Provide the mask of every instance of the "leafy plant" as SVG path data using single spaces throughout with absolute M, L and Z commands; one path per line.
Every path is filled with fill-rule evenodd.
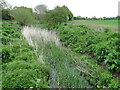
M 79 26 L 74 25 L 66 24 L 68 25 L 61 24 L 57 30 L 56 30 L 58 33 L 60 37 L 60 40 L 63 41 L 65 46 L 69 47 L 74 51 L 81 53 L 86 53 L 84 52 L 92 54 L 97 57 L 99 63 L 100 62 L 104 62 L 105 60 L 108 70 L 109 70 L 113 72 L 119 72 L 119 70 L 120 70 L 118 66 L 119 66 L 119 56 L 118 58 L 120 46 L 119 43 L 120 42 L 119 39 L 119 33 L 116 33 L 108 31 L 102 32 L 94 30 L 91 29 L 83 25 L 77 25 Z
M 50 73 L 49 69 L 45 66 L 38 62 L 32 62 L 32 64 L 24 61 L 15 61 L 11 62 L 7 64 L 3 65 L 4 70 L 3 71 L 3 88 L 31 88 L 29 87 L 34 88 L 49 88 L 47 79 L 49 78 Z

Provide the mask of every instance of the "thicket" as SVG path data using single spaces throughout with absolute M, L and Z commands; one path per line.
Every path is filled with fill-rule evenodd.
M 6 0 L 0 0 L 0 21 L 1 19 L 4 20 L 13 20 L 13 18 L 10 14 L 11 7 L 13 7 L 8 3 L 4 1 Z
M 4 9 L 1 11 L 2 15 L 1 18 L 2 16 L 2 20 L 13 20 L 13 18 L 10 14 L 10 9 Z
M 34 24 L 35 19 L 34 21 L 35 18 L 33 12 L 31 8 L 23 7 L 15 7 L 10 11 L 12 12 L 10 12 L 14 19 L 15 20 L 22 26 Z
M 118 33 L 113 32 L 109 32 L 109 30 L 107 29 L 103 32 L 97 31 L 89 28 L 83 25 L 75 26 L 77 25 L 73 26 L 75 25 L 71 25 L 67 24 L 69 25 L 62 25 L 56 30 L 59 34 L 61 41 L 64 42 L 64 45 L 71 48 L 74 51 L 80 53 L 88 53 L 93 56 L 93 55 L 97 58 L 98 62 L 99 63 L 103 62 L 105 63 L 107 68 L 106 69 L 112 72 L 120 72 L 120 52 L 119 54 L 120 48 L 120 34 Z
M 34 52 L 33 53 L 33 48 L 27 44 L 27 43 L 24 39 L 21 33 L 21 29 L 19 25 L 15 23 L 10 23 L 6 22 L 5 24 L 3 21 L 2 26 L 1 28 L 0 26 L 1 33 L 2 49 L 0 53 L 1 53 L 2 61 L 2 88 L 36 88 L 48 88 L 48 79 L 50 75 L 50 69 L 46 66 L 37 61 L 37 57 L 38 58 Z
M 58 5 L 55 9 L 47 11 L 45 14 L 44 21 L 47 27 L 50 28 L 48 27 L 52 28 L 50 27 L 54 28 L 58 27 L 56 26 L 59 25 L 64 22 L 71 20 L 72 20 L 73 16 L 72 12 L 65 6 L 59 7 Z

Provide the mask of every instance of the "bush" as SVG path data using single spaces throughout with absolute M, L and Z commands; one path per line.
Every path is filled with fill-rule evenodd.
M 2 20 L 13 20 L 13 18 L 10 14 L 10 10 L 8 9 L 3 9 L 2 12 Z
M 18 25 L 15 23 L 3 23 L 3 25 L 2 30 L 3 28 L 2 35 L 2 39 L 4 36 L 4 39 L 2 45 L 2 50 L 0 52 L 2 59 L 2 65 L 3 69 L 2 76 L 2 88 L 36 88 L 49 88 L 49 85 L 50 69 L 44 65 L 37 61 L 38 56 L 37 58 L 36 56 L 33 52 L 33 47 L 28 45 L 28 43 L 24 40 L 22 35 L 21 32 L 20 28 L 16 27 Z M 10 39 L 11 37 L 12 39 L 12 40 Z M 9 36 L 10 38 L 7 37 Z M 7 39 L 9 40 L 6 40 Z M 7 41 L 4 41 L 5 40 Z
M 26 25 L 30 25 L 34 23 L 34 15 L 32 11 L 32 9 L 24 7 L 15 7 L 11 12 L 12 15 L 16 21 L 18 21 L 19 24 L 23 26 Z
M 12 59 L 12 54 L 11 56 L 12 51 L 10 50 L 10 46 L 2 46 L 2 54 L 1 52 L 2 62 L 5 63 L 10 62 Z
M 111 71 L 112 72 L 120 72 L 119 64 L 120 66 L 120 64 L 118 55 L 119 57 L 120 53 L 119 52 L 120 48 L 120 44 L 119 46 L 120 42 L 119 37 L 120 34 L 118 33 L 111 32 L 107 30 L 105 32 L 101 32 L 99 31 L 93 30 L 83 25 L 76 26 L 72 25 L 70 25 L 68 24 L 67 26 L 62 24 L 63 25 L 60 25 L 58 29 L 56 31 L 59 33 L 61 41 L 63 41 L 65 46 L 71 47 L 70 48 L 73 50 L 80 53 L 85 53 L 85 52 L 90 54 L 96 56 L 96 57 L 98 61 L 98 63 L 103 62 L 105 62 L 107 66 L 107 69 Z
M 3 73 L 3 88 L 28 88 L 32 87 L 33 88 L 49 88 L 48 84 L 49 82 L 48 83 L 48 79 L 50 75 L 50 73 L 49 68 L 43 65 L 38 62 L 35 61 L 31 63 L 28 63 L 24 61 L 14 61 L 12 62 L 11 62 L 7 64 L 3 65 L 3 70 L 4 68 Z
M 58 6 L 54 9 L 46 12 L 45 17 L 45 22 L 47 26 L 47 27 L 51 27 L 55 28 L 55 27 L 63 22 L 65 22 L 72 19 L 73 15 L 69 9 L 65 6 L 61 7 Z
M 26 61 L 28 60 L 32 60 L 33 58 L 36 59 L 36 55 L 32 52 L 33 48 L 30 46 L 28 44 L 24 39 L 23 41 L 23 35 L 22 37 L 21 31 L 19 27 L 16 23 L 3 23 L 2 26 L 2 39 L 1 37 L 2 43 L 2 49 L 1 53 L 2 61 L 3 63 L 7 63 L 16 59 L 18 60 L 22 60 Z

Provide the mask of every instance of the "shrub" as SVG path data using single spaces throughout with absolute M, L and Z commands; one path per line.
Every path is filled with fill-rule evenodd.
M 10 62 L 12 58 L 10 47 L 11 46 L 2 46 L 2 54 L 1 52 L 2 61 L 3 63 Z
M 10 9 L 3 9 L 2 12 L 2 20 L 13 20 L 13 18 L 10 14 Z
M 4 37 L 4 39 L 2 45 L 2 49 L 0 53 L 1 53 L 2 61 L 3 62 L 2 65 L 3 69 L 2 74 L 2 88 L 49 88 L 49 85 L 50 69 L 46 66 L 37 61 L 37 57 L 36 56 L 33 52 L 33 47 L 28 45 L 28 43 L 24 40 L 20 29 L 15 26 L 17 25 L 13 26 L 15 25 L 11 23 L 3 23 L 3 26 L 2 37 Z M 8 38 L 7 38 L 10 34 L 10 38 L 12 38 L 12 40 L 11 40 Z M 6 40 L 7 39 L 9 40 Z M 5 40 L 7 41 L 4 41 Z
M 61 7 L 58 6 L 54 9 L 46 12 L 45 17 L 45 22 L 48 27 L 52 27 L 55 28 L 55 27 L 63 22 L 66 22 L 67 20 L 71 20 L 73 16 L 73 15 L 69 9 L 65 6 Z
M 43 65 L 38 62 L 35 61 L 31 63 L 28 63 L 24 61 L 14 61 L 12 62 L 11 62 L 7 64 L 3 65 L 3 81 L 2 85 L 3 83 L 2 87 L 5 88 L 31 88 L 29 87 L 36 88 L 49 88 L 48 84 L 48 80 L 50 73 L 49 68 Z
M 34 13 L 33 15 L 32 9 L 24 7 L 15 7 L 11 12 L 12 15 L 16 21 L 18 21 L 19 24 L 23 26 L 24 25 L 32 25 L 30 24 L 34 23 Z
M 19 60 L 23 60 L 27 61 L 28 60 L 32 60 L 33 58 L 36 59 L 36 55 L 31 51 L 34 49 L 30 46 L 28 44 L 23 38 L 22 34 L 21 36 L 21 31 L 19 27 L 18 28 L 17 24 L 13 23 L 4 23 L 3 22 L 2 27 L 3 25 L 2 30 L 3 28 L 2 32 L 2 36 L 1 41 L 2 39 L 2 49 L 1 53 L 2 61 L 3 63 L 7 63 L 16 59 Z
M 74 25 L 62 25 L 64 24 L 60 25 L 58 29 L 56 30 L 59 34 L 61 41 L 63 41 L 65 46 L 67 46 L 71 48 L 73 50 L 77 52 L 84 53 L 88 53 L 97 57 L 98 63 L 102 62 L 106 62 L 107 68 L 109 70 L 112 72 L 120 72 L 119 64 L 120 62 L 119 63 L 119 58 L 118 56 L 120 55 L 119 53 L 120 47 L 119 43 L 120 43 L 119 37 L 119 33 L 110 32 L 109 30 L 108 30 L 104 32 L 96 31 L 89 28 L 83 25 L 76 26 Z

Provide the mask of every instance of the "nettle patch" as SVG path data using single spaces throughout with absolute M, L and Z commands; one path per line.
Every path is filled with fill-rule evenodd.
M 50 68 L 49 68 L 45 65 L 44 65 L 37 60 L 38 57 L 36 55 L 33 51 L 33 47 L 28 44 L 22 35 L 20 26 L 18 24 L 14 23 L 8 23 L 3 22 L 2 25 L 1 30 L 2 28 L 1 34 L 2 48 L 1 52 L 2 62 L 2 81 L 2 87 L 5 88 L 39 88 L 49 88 L 49 84 Z
M 63 43 L 64 41 L 64 45 L 71 48 L 74 51 L 80 53 L 84 53 L 84 52 L 92 54 L 96 56 L 99 63 L 100 62 L 105 62 L 107 66 L 107 69 L 112 72 L 120 72 L 120 67 L 119 69 L 120 61 L 120 56 L 119 58 L 120 52 L 119 54 L 120 46 L 120 42 L 119 38 L 120 34 L 119 33 L 111 32 L 102 32 L 91 29 L 83 25 L 75 26 L 77 25 L 73 25 L 67 24 L 69 25 L 61 25 L 57 30 L 58 34 L 59 32 L 60 39 Z

